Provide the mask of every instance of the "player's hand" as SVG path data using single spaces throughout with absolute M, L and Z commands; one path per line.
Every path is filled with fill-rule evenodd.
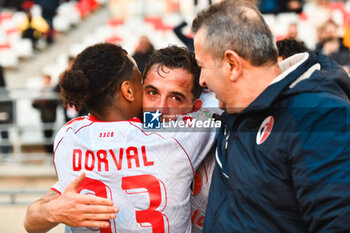
M 113 202 L 111 200 L 104 198 L 89 195 L 79 194 L 77 193 L 77 189 L 84 179 L 85 177 L 85 173 L 81 173 L 72 183 L 70 183 L 67 187 L 65 191 L 58 199 L 54 200 L 48 205 L 49 211 L 48 211 L 50 216 L 48 218 L 51 222 L 58 223 L 63 223 L 70 226 L 79 227 L 96 227 L 105 228 L 109 226 L 109 220 L 115 218 L 116 214 L 119 210 L 117 207 L 113 206 Z

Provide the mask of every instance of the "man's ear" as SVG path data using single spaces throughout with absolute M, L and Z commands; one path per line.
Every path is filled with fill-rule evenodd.
M 225 50 L 224 59 L 223 57 L 224 62 L 226 65 L 226 70 L 229 74 L 230 80 L 235 82 L 242 72 L 242 62 L 241 58 L 235 51 L 231 50 L 227 50 L 226 52 Z
M 134 95 L 134 89 L 130 81 L 124 81 L 121 85 L 121 94 L 124 98 L 125 99 L 130 102 L 133 102 L 135 98 Z
M 202 107 L 203 103 L 203 101 L 199 98 L 195 100 L 194 101 L 192 112 L 196 112 L 197 111 Z

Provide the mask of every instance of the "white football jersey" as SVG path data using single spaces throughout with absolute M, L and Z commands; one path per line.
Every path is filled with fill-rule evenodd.
M 62 193 L 70 182 L 78 176 L 82 171 L 86 171 L 86 178 L 80 186 L 78 192 L 88 195 L 94 195 L 111 199 L 119 209 L 116 218 L 111 221 L 111 227 L 102 229 L 66 227 L 66 232 L 95 232 L 108 233 L 139 232 L 176 233 L 191 232 L 190 187 L 196 170 L 201 162 L 211 149 L 216 134 L 212 132 L 190 132 L 166 133 L 144 132 L 141 123 L 137 118 L 128 121 L 108 122 L 101 122 L 92 116 L 78 118 L 66 124 L 58 133 L 55 139 L 55 145 L 54 162 L 58 177 L 58 184 L 53 187 Z
M 208 200 L 209 192 L 211 181 L 212 174 L 215 166 L 215 155 L 216 147 L 213 146 L 211 151 L 207 154 L 205 159 L 200 165 L 195 173 L 195 177 L 192 184 L 192 190 L 190 199 L 191 205 L 191 215 L 192 229 L 192 233 L 201 233 L 203 227 L 205 215 L 206 208 Z M 200 113 L 206 115 L 206 117 L 211 118 L 214 113 L 218 114 L 222 114 L 223 110 L 218 108 L 218 101 L 215 96 L 215 93 L 205 88 L 202 93 L 200 98 L 202 99 L 203 103 Z
M 192 229 L 192 233 L 201 233 L 203 227 L 206 208 L 208 200 L 209 192 L 211 181 L 212 174 L 215 166 L 215 153 L 216 147 L 212 147 L 214 148 L 209 152 L 204 161 L 200 165 L 197 170 L 192 184 L 192 190 L 190 199 L 191 205 L 191 215 Z

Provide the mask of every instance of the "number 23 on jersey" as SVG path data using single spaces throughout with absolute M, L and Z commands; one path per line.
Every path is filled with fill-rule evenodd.
M 161 186 L 164 183 L 152 175 L 145 174 L 141 175 L 123 177 L 121 183 L 121 189 L 125 191 L 129 195 L 135 195 L 143 193 L 147 193 L 149 198 L 149 208 L 142 210 L 135 210 L 136 222 L 140 224 L 140 227 L 152 227 L 152 233 L 165 233 L 169 232 L 168 217 L 162 212 L 166 206 L 166 195 L 162 195 Z M 112 193 L 109 187 L 105 185 L 102 181 L 86 177 L 77 190 L 80 193 L 88 195 L 93 195 L 113 200 Z M 110 221 L 110 228 L 101 228 L 100 233 L 117 233 L 118 231 L 116 226 L 115 219 Z

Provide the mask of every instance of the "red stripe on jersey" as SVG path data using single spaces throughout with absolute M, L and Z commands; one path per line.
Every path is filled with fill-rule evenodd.
M 132 122 L 136 122 L 141 123 L 140 119 L 136 118 L 128 119 L 128 120 L 112 121 L 103 121 L 99 120 L 94 116 L 90 114 L 89 116 L 89 120 L 96 122 L 121 122 L 125 121 Z
M 162 184 L 164 188 L 165 196 L 166 197 L 165 200 L 165 204 L 163 208 L 160 212 L 163 212 L 167 205 L 167 196 L 168 198 L 166 187 L 163 181 L 159 179 L 159 183 L 160 181 L 161 183 Z M 169 226 L 169 220 L 168 222 L 168 228 Z M 166 216 L 167 217 L 164 213 L 163 216 Z
M 95 122 L 92 122 L 87 125 L 85 125 L 80 128 L 75 132 L 74 131 L 75 134 L 83 128 L 89 126 L 93 124 Z M 66 129 L 66 132 L 69 132 L 67 131 L 71 129 L 72 131 L 73 129 L 74 128 L 70 127 Z
M 153 134 L 154 134 L 162 138 L 162 139 L 166 139 L 164 137 L 154 132 L 152 132 L 148 134 L 143 130 L 139 127 L 131 123 L 133 122 L 129 121 L 130 124 L 137 128 L 144 134 L 147 136 L 149 136 Z M 139 123 L 141 123 L 140 121 Z
M 83 126 L 76 131 L 75 134 L 77 134 L 80 130 L 93 124 L 94 122 L 89 123 L 91 124 L 85 125 Z
M 57 176 L 57 172 L 55 163 L 54 158 L 55 160 L 55 154 L 58 147 L 61 142 L 64 138 L 65 137 L 61 138 L 59 142 L 57 144 L 56 148 L 54 150 L 53 158 L 53 162 L 56 174 Z M 89 126 L 93 124 L 94 122 L 89 123 L 91 124 L 85 125 L 80 128 L 75 132 L 74 132 L 75 134 L 83 128 Z M 86 118 L 84 117 L 80 117 L 72 120 L 73 121 L 78 119 L 81 120 Z M 66 133 L 69 129 L 74 130 L 72 129 L 74 128 L 70 127 L 68 129 L 67 127 Z M 80 118 L 82 119 L 79 119 Z
M 114 204 L 111 188 L 110 187 L 106 185 L 106 186 L 109 190 L 110 194 L 110 197 Z M 113 219 L 113 224 L 114 222 L 113 226 L 114 224 L 114 232 L 117 233 L 116 224 L 115 219 Z
M 61 195 L 61 192 L 58 190 L 52 187 L 50 189 L 56 192 L 60 195 Z
M 80 117 L 78 117 L 71 120 L 64 125 L 66 126 L 72 124 L 73 122 L 80 121 L 86 119 L 86 117 L 84 116 Z
M 167 215 L 164 214 L 162 215 L 166 218 L 167 222 L 168 230 L 167 232 L 170 232 L 170 227 L 169 220 Z
M 56 171 L 55 158 L 55 154 L 57 149 L 61 142 L 64 138 L 65 137 L 61 138 L 59 142 L 57 144 L 56 148 L 54 149 L 53 158 L 53 162 L 55 171 L 57 176 L 58 176 L 57 169 Z
M 174 139 L 183 150 L 185 153 L 188 159 L 192 169 L 193 175 L 194 177 L 195 175 L 195 174 L 193 166 L 191 161 L 189 157 L 187 152 L 186 151 L 176 138 L 172 137 L 170 137 Z

